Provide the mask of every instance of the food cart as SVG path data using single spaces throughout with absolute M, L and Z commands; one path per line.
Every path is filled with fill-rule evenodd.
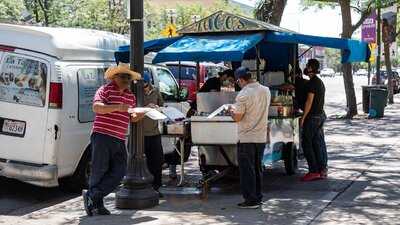
M 155 40 L 145 43 L 145 52 L 153 51 L 157 53 L 152 63 L 159 63 L 171 61 L 192 61 L 197 63 L 206 61 L 221 62 L 231 62 L 233 68 L 239 64 L 249 65 L 251 72 L 260 83 L 269 86 L 271 93 L 271 103 L 269 111 L 269 130 L 268 134 L 269 142 L 266 146 L 263 161 L 265 165 L 284 159 L 286 172 L 292 175 L 297 169 L 297 154 L 299 146 L 299 117 L 295 113 L 293 105 L 294 93 L 281 90 L 280 85 L 284 83 L 294 83 L 295 79 L 293 71 L 299 58 L 298 45 L 319 46 L 342 49 L 342 63 L 365 61 L 369 58 L 369 49 L 366 43 L 354 40 L 320 37 L 301 34 L 260 21 L 219 11 L 179 31 L 180 37 Z M 198 146 L 199 155 L 199 164 L 204 176 L 202 181 L 203 187 L 207 188 L 210 182 L 222 176 L 237 167 L 236 147 L 237 141 L 237 124 L 227 115 L 222 112 L 213 118 L 207 118 L 210 114 L 224 104 L 233 103 L 237 92 L 222 92 L 220 93 L 197 93 L 197 115 L 190 119 L 191 133 L 193 145 Z M 115 54 L 117 59 L 123 59 L 124 51 L 120 51 Z M 218 171 L 211 175 L 209 171 Z

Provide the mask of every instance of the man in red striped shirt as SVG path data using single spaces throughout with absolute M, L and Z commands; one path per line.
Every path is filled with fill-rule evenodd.
M 129 89 L 130 84 L 133 79 L 137 80 L 140 79 L 140 74 L 130 70 L 128 64 L 120 64 L 117 66 L 111 67 L 106 71 L 105 78 L 111 81 L 111 82 L 99 88 L 96 93 L 93 102 L 93 109 L 95 116 L 91 138 L 92 155 L 91 174 L 89 181 L 89 190 L 83 192 L 84 205 L 87 215 L 91 216 L 95 213 L 101 215 L 108 215 L 111 213 L 104 207 L 103 198 L 113 191 L 120 183 L 126 172 L 127 160 L 127 153 L 125 143 L 129 122 L 136 122 L 140 120 L 144 117 L 144 113 L 136 113 L 129 115 L 128 108 L 132 108 L 136 106 L 136 101 L 135 97 Z

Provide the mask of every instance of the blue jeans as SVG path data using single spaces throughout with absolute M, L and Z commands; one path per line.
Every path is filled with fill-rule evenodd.
M 102 199 L 118 187 L 126 172 L 127 162 L 127 153 L 125 143 L 124 141 L 105 134 L 93 133 L 91 136 L 92 158 L 91 165 L 91 174 L 89 180 L 89 188 L 88 193 L 95 203 L 102 202 Z
M 256 203 L 261 202 L 263 197 L 262 192 L 262 160 L 264 151 L 266 144 L 264 143 L 238 143 L 238 160 L 240 175 L 240 185 L 242 194 L 245 201 Z
M 304 122 L 302 136 L 302 144 L 304 155 L 307 161 L 310 173 L 317 173 L 322 171 L 327 168 L 327 151 L 324 134 L 323 126 L 326 119 L 326 114 L 320 115 L 310 115 Z

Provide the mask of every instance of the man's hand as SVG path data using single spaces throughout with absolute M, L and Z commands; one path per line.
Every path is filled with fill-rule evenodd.
M 300 127 L 302 128 L 303 127 L 305 118 L 303 117 L 301 117 L 300 122 Z
M 129 105 L 127 104 L 119 104 L 118 106 L 117 104 L 116 111 L 121 112 L 127 112 L 129 107 Z
M 159 106 L 153 103 L 151 103 L 147 105 L 147 107 L 155 109 L 158 109 L 159 107 Z
M 235 122 L 240 122 L 243 118 L 244 114 L 238 113 L 237 112 L 235 107 L 231 105 L 231 106 L 228 107 L 228 111 L 230 114 L 232 118 Z
M 235 112 L 235 108 L 231 105 L 229 105 L 227 110 L 232 116 Z
M 131 116 L 131 122 L 135 123 L 143 119 L 145 115 L 145 113 L 143 112 L 138 112 L 136 113 L 132 113 Z

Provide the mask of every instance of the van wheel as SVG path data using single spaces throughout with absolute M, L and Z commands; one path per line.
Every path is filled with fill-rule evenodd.
M 68 191 L 68 192 L 79 193 L 83 190 L 81 189 L 87 189 L 89 185 L 89 178 L 91 171 L 91 159 L 90 154 L 91 150 L 90 147 L 88 147 L 82 157 L 80 161 L 76 170 L 72 176 L 64 178 L 60 180 L 60 186 L 64 189 Z

